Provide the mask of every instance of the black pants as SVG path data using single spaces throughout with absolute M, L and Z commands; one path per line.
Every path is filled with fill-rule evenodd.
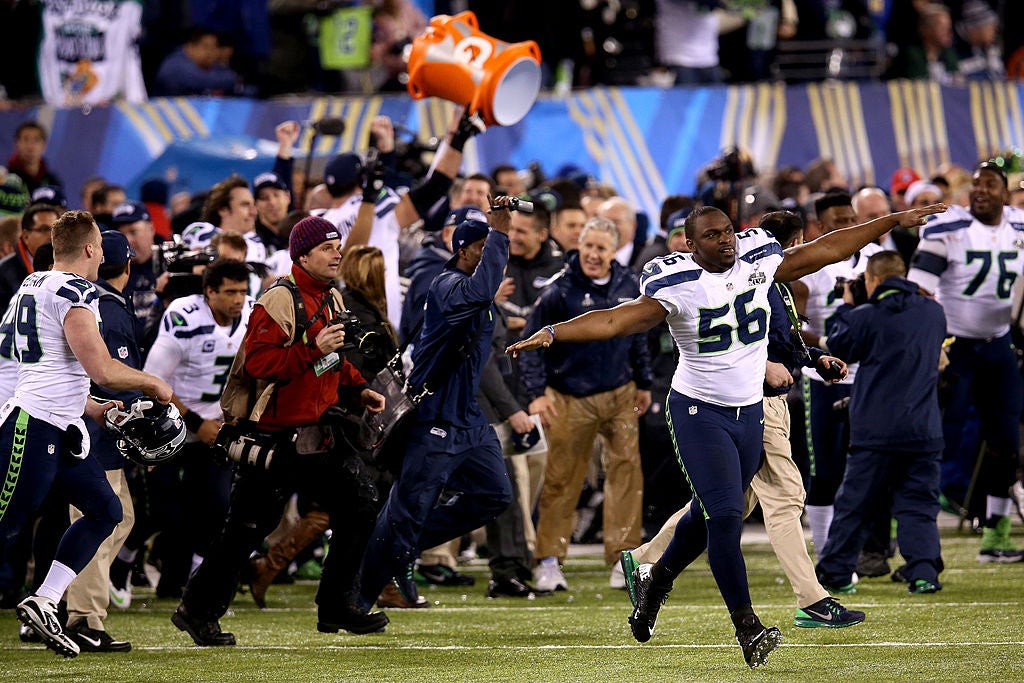
M 290 447 L 280 447 L 269 472 L 241 465 L 233 483 L 229 512 L 220 536 L 186 586 L 182 602 L 191 615 L 204 620 L 219 619 L 226 611 L 235 592 L 241 570 L 251 553 L 278 524 L 287 501 L 296 491 L 329 515 L 334 535 L 330 551 L 326 557 L 316 599 L 322 615 L 351 600 L 353 593 L 357 589 L 358 569 L 380 505 L 378 492 L 360 457 L 326 453 L 299 456 Z

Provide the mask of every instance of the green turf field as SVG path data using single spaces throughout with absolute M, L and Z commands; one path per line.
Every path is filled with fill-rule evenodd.
M 793 626 L 793 596 L 767 544 L 744 545 L 755 607 L 765 623 L 780 625 L 785 639 L 766 667 L 751 672 L 744 663 L 705 560 L 701 560 L 682 576 L 661 614 L 653 640 L 641 646 L 632 639 L 626 621 L 630 606 L 625 592 L 608 589 L 608 571 L 597 555 L 572 556 L 565 572 L 573 590 L 533 601 L 485 599 L 486 565 L 479 561 L 466 568 L 479 582 L 470 591 L 442 588 L 423 589 L 433 608 L 409 611 L 392 610 L 388 633 L 364 636 L 317 634 L 312 583 L 271 587 L 266 611 L 256 610 L 247 595 L 240 595 L 221 625 L 238 636 L 236 648 L 200 649 L 169 622 L 174 601 L 154 600 L 152 591 L 138 588 L 130 611 L 111 613 L 106 626 L 115 636 L 132 640 L 135 650 L 126 654 L 84 654 L 67 661 L 40 647 L 21 644 L 13 611 L 0 612 L 0 671 L 6 681 L 544 681 L 627 682 L 692 680 L 721 682 L 737 680 L 812 681 L 1024 681 L 1024 565 L 979 565 L 974 560 L 979 538 L 943 530 L 944 590 L 934 595 L 913 596 L 887 578 L 862 580 L 858 594 L 844 598 L 843 603 L 867 611 L 866 623 L 847 629 L 800 629 Z

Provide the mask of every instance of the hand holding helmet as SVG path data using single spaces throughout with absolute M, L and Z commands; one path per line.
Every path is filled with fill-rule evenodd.
M 163 405 L 149 398 L 139 398 L 132 403 L 127 411 L 119 409 L 116 405 L 107 409 L 104 414 L 107 429 L 117 436 L 117 446 L 125 456 L 137 463 L 149 467 L 168 461 L 179 451 L 186 437 L 186 428 L 178 410 L 173 404 Z

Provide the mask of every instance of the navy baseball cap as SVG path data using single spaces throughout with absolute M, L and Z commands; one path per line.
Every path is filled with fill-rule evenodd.
M 473 220 L 486 223 L 488 218 L 485 213 L 476 206 L 471 205 L 461 207 L 450 212 L 443 223 L 444 227 L 453 226 L 457 226 L 468 220 Z
M 356 153 L 346 152 L 336 156 L 327 163 L 324 170 L 324 183 L 330 190 L 349 185 L 358 181 L 362 166 L 361 158 Z
M 460 223 L 453 234 L 452 243 L 452 251 L 454 255 L 444 266 L 449 268 L 454 267 L 458 261 L 458 254 L 459 250 L 486 238 L 491 228 L 488 223 L 472 219 L 468 219 Z
M 128 201 L 114 208 L 111 217 L 110 222 L 116 226 L 126 225 L 141 221 L 150 221 L 151 219 L 148 209 L 143 203 L 134 201 Z
M 269 187 L 287 191 L 288 187 L 282 178 L 275 173 L 271 172 L 266 172 L 258 175 L 253 181 L 253 195 L 257 196 L 262 189 Z
M 1002 179 L 1004 185 L 1008 185 L 1007 173 L 1003 165 L 994 160 L 989 160 L 981 163 L 976 167 L 975 172 L 976 173 L 987 170 L 996 174 Z
M 31 193 L 31 204 L 40 203 L 67 209 L 67 199 L 61 187 L 57 186 L 43 186 L 38 188 Z
M 135 256 L 135 252 L 130 246 L 126 236 L 117 230 L 107 230 L 101 233 L 102 240 L 103 256 L 101 260 L 101 265 L 110 265 L 114 266 L 123 265 L 129 261 L 131 257 Z
M 667 236 L 670 237 L 674 233 L 684 229 L 686 218 L 693 212 L 693 207 L 685 207 L 670 214 L 667 220 Z

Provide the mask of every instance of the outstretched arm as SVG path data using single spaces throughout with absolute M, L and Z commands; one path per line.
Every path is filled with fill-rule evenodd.
M 602 340 L 644 332 L 666 319 L 667 311 L 655 299 L 642 295 L 632 301 L 621 304 L 613 308 L 591 311 L 570 320 L 552 326 L 555 332 L 554 337 L 547 328 L 543 328 L 527 339 L 510 345 L 505 352 L 515 355 L 519 352 L 549 346 L 557 339 L 564 342 L 585 342 Z
M 775 274 L 775 281 L 791 281 L 818 270 L 828 264 L 837 262 L 849 257 L 863 247 L 877 239 L 887 232 L 898 226 L 909 228 L 925 225 L 927 216 L 944 212 L 947 208 L 945 204 L 938 203 L 929 206 L 883 216 L 853 227 L 835 230 L 807 243 L 786 249 L 784 258 Z

